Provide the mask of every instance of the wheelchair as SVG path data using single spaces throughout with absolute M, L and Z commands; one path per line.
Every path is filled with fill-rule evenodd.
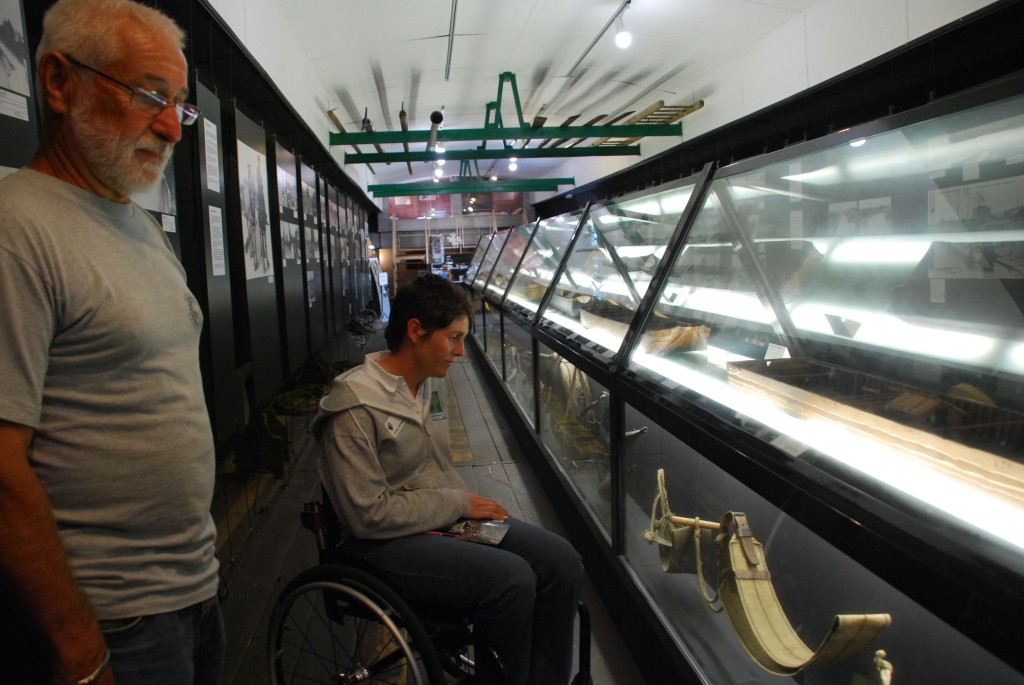
M 268 634 L 268 657 L 271 685 L 386 683 L 401 685 L 498 685 L 508 682 L 499 651 L 475 642 L 470 618 L 439 606 L 410 606 L 400 597 L 381 570 L 337 548 L 340 541 L 340 527 L 325 493 L 322 501 L 306 503 L 301 515 L 303 526 L 315 533 L 320 565 L 301 572 L 282 590 L 273 609 Z M 586 606 L 580 602 L 579 670 L 571 685 L 593 685 L 590 669 L 590 617 Z

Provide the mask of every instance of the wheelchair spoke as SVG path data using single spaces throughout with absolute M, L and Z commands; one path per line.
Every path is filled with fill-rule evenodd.
M 336 676 L 329 667 L 329 663 L 315 649 L 314 644 L 308 637 L 305 631 L 293 620 L 292 623 L 294 628 L 299 632 L 302 637 L 302 644 L 308 644 L 310 649 L 303 649 L 301 644 L 293 643 L 282 638 L 281 641 L 296 646 L 300 653 L 304 652 L 313 655 L 328 674 L 328 677 L 332 679 Z M 334 664 L 337 664 L 337 660 L 335 660 Z M 316 611 L 314 604 L 314 612 Z

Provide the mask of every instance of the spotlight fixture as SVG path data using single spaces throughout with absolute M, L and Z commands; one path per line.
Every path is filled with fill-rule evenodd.
M 628 48 L 632 40 L 631 35 L 624 25 L 622 14 L 616 17 L 614 24 L 615 26 L 615 42 L 618 48 L 623 49 Z M 628 9 L 629 5 L 628 5 L 623 9 Z
M 438 183 L 439 181 L 439 180 L 436 176 L 433 180 L 433 182 Z
M 471 203 L 475 203 L 476 202 L 476 198 L 475 197 L 471 197 L 470 200 Z
M 517 165 L 515 162 L 511 162 L 509 165 L 509 169 L 510 171 L 514 171 L 517 170 Z
M 445 153 L 445 149 L 440 142 L 435 145 L 434 151 L 440 153 Z
M 443 174 L 443 170 L 439 168 L 435 168 L 434 173 L 435 177 L 441 177 Z
M 469 212 L 473 212 L 474 211 L 473 207 L 469 207 L 468 210 Z
M 511 157 L 510 160 L 510 162 L 514 163 L 517 162 L 517 157 Z
M 491 179 L 493 181 L 497 181 L 498 179 L 498 177 L 496 176 L 492 176 Z
M 859 147 L 865 144 L 866 143 L 866 139 L 861 139 L 855 140 L 849 143 L 853 147 Z
M 437 162 L 438 166 L 444 166 L 446 160 L 442 159 L 438 159 Z

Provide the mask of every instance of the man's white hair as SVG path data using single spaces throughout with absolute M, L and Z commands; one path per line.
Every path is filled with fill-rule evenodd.
M 180 47 L 184 49 L 185 33 L 172 19 L 158 10 L 129 0 L 59 0 L 45 13 L 43 21 L 43 34 L 35 56 L 37 71 L 42 55 L 49 51 L 56 51 L 69 55 L 90 66 L 101 70 L 124 56 L 124 49 L 122 28 L 125 23 L 133 24 L 142 29 L 164 34 Z

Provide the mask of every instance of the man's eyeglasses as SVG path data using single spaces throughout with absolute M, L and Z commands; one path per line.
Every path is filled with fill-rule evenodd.
M 74 65 L 92 72 L 130 91 L 131 95 L 130 101 L 131 105 L 140 111 L 156 116 L 169 106 L 174 107 L 179 123 L 183 125 L 192 125 L 197 119 L 200 112 L 195 106 L 185 103 L 174 104 L 162 95 L 158 93 L 129 85 L 79 61 L 70 55 L 64 54 L 65 58 Z

